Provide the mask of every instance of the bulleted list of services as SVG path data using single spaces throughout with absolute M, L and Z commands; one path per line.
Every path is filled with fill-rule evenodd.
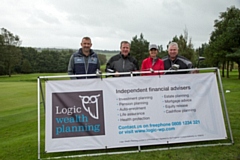
M 168 114 L 175 113 L 183 113 L 196 112 L 196 108 L 192 108 L 190 104 L 191 104 L 193 100 L 192 99 L 189 94 L 166 94 L 162 96 L 163 100 L 162 102 L 163 102 L 164 113 Z
M 151 96 L 141 96 L 137 97 L 137 96 L 135 97 L 129 97 L 121 98 L 117 98 L 117 107 L 119 120 L 120 122 L 135 121 L 139 121 L 150 120 L 150 116 L 146 114 L 146 112 L 147 108 L 153 99 L 153 97 Z

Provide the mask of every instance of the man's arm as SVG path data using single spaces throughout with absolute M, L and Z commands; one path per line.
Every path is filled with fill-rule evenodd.
M 97 54 L 97 69 L 100 70 L 100 61 Z
M 116 57 L 111 57 L 107 63 L 106 65 L 105 72 L 110 73 L 114 73 L 115 72 L 115 68 L 113 66 L 114 61 L 116 61 Z
M 106 65 L 105 72 L 109 72 L 109 68 L 111 70 L 113 69 L 110 67 L 112 62 L 112 58 L 110 58 Z
M 139 67 L 138 62 L 134 57 L 133 63 L 135 66 L 134 70 L 132 71 L 139 71 Z M 134 74 L 134 76 L 139 76 L 141 74 Z
M 75 73 L 74 68 L 74 57 L 75 56 L 71 55 L 68 66 L 68 75 L 75 75 L 75 74 L 74 71 Z M 75 77 L 70 77 L 70 79 L 78 79 Z

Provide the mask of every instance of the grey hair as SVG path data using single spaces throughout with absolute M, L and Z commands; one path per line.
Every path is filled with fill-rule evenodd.
M 169 42 L 168 48 L 170 48 L 172 46 L 176 46 L 177 48 L 178 49 L 179 49 L 178 46 L 179 45 L 175 42 L 171 42 L 170 44 Z

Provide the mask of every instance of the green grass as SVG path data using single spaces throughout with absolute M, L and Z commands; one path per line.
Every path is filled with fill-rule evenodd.
M 36 105 L 37 99 L 36 95 L 37 89 L 35 82 L 0 82 L 0 101 L 1 105 L 0 110 L 0 157 L 1 160 L 7 159 L 5 160 L 14 159 L 28 159 L 28 157 L 31 159 L 36 159 L 36 155 L 33 154 L 37 151 L 32 150 L 37 148 L 36 142 L 37 138 L 36 132 L 37 130 L 37 109 Z
M 37 82 L 37 78 L 41 76 L 52 76 L 67 75 L 67 73 L 36 73 L 34 74 L 20 74 L 12 75 L 11 77 L 7 76 L 0 76 L 0 82 Z
M 0 76 L 0 151 L 0 160 L 28 160 L 37 159 L 37 81 L 37 76 L 43 76 L 66 75 L 65 73 L 61 74 L 36 74 L 16 75 L 12 75 L 12 77 Z M 230 73 L 230 78 L 222 78 L 224 91 L 229 90 L 231 91 L 225 94 L 226 101 L 235 144 L 228 146 L 202 147 L 197 147 L 180 149 L 135 153 L 127 154 L 109 155 L 89 157 L 82 157 L 81 160 L 88 160 L 92 159 L 97 160 L 133 160 L 137 159 L 139 160 L 152 159 L 156 160 L 160 159 L 167 160 L 200 160 L 204 159 L 211 160 L 240 160 L 240 104 L 239 100 L 240 94 L 240 80 L 237 79 L 237 71 L 235 71 Z M 81 152 L 56 153 L 48 154 L 44 153 L 44 116 L 42 108 L 41 127 L 41 157 L 58 156 L 63 156 L 81 153 L 91 153 L 87 151 Z M 200 144 L 204 144 L 206 142 L 199 142 Z M 72 158 L 76 160 L 80 158 Z M 104 150 L 99 152 L 105 152 Z

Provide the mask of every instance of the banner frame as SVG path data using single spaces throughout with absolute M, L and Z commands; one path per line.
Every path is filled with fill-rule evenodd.
M 77 155 L 64 156 L 56 157 L 51 157 L 49 158 L 51 159 L 68 158 L 82 157 L 89 156 L 109 155 L 118 154 L 134 153 L 141 152 L 146 152 L 163 150 L 176 149 L 188 148 L 197 147 L 221 146 L 229 145 L 233 145 L 234 143 L 231 127 L 227 109 L 225 97 L 219 69 L 217 67 L 214 67 L 210 68 L 200 68 L 192 69 L 176 70 L 172 71 L 168 70 L 150 71 L 138 72 L 140 71 L 134 72 L 129 72 L 119 73 L 122 75 L 129 75 L 132 77 L 136 74 L 146 73 L 150 73 L 154 72 L 159 74 L 160 76 L 160 73 L 172 72 L 187 71 L 192 71 L 196 70 L 198 71 L 209 70 L 213 70 L 217 74 L 217 78 L 219 87 L 219 92 L 221 92 L 221 104 L 222 110 L 224 106 L 224 111 L 227 124 L 226 129 L 227 133 L 230 137 L 230 142 L 222 143 L 210 144 L 188 145 L 186 145 L 190 142 L 187 142 L 182 146 L 160 148 L 150 149 L 141 149 L 141 146 L 136 146 L 137 148 L 136 150 L 126 151 L 119 151 L 100 153 L 96 153 Z M 80 75 L 73 75 L 51 76 L 39 76 L 37 80 L 37 97 L 38 117 L 38 159 L 49 159 L 47 158 L 41 158 L 41 108 L 41 104 L 43 104 L 44 110 L 44 114 L 45 112 L 45 101 L 44 94 L 42 86 L 42 80 L 46 81 L 46 80 L 58 78 L 63 78 L 80 77 L 85 76 L 83 77 L 94 76 L 98 76 L 102 79 L 102 76 L 110 76 L 115 74 L 113 73 L 96 73 L 98 74 Z M 120 148 L 124 148 L 126 147 L 122 147 Z

